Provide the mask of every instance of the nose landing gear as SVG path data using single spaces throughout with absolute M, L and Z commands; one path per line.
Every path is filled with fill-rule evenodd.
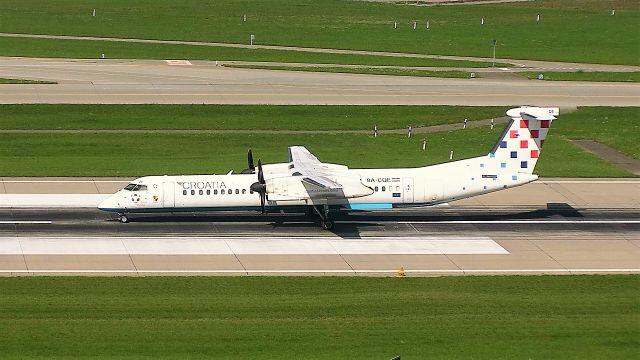
M 127 215 L 125 214 L 117 214 L 119 215 L 118 220 L 122 223 L 128 223 L 129 221 L 129 219 Z

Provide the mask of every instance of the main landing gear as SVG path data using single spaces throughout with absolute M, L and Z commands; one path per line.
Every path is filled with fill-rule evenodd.
M 324 204 L 323 207 L 322 211 L 319 209 L 314 205 L 312 205 L 313 208 L 316 213 L 320 218 L 320 223 L 323 230 L 331 230 L 335 227 L 335 223 L 330 217 L 330 213 L 328 205 Z
M 127 215 L 125 214 L 118 214 L 118 220 L 122 223 L 128 223 L 129 221 L 129 219 Z

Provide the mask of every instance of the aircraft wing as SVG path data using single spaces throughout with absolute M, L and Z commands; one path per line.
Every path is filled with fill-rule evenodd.
M 289 171 L 293 177 L 300 177 L 301 182 L 309 196 L 317 198 L 340 197 L 351 197 L 362 196 L 370 194 L 370 188 L 363 185 L 358 175 L 348 174 L 346 166 L 322 163 L 310 152 L 304 146 L 292 146 L 288 148 L 289 166 Z
M 310 163 L 321 164 L 321 162 L 303 146 L 292 146 L 288 148 L 288 159 L 290 163 Z

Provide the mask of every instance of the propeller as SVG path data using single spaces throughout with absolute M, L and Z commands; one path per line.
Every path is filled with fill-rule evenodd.
M 242 171 L 241 173 L 244 174 L 251 174 L 255 173 L 255 167 L 253 158 L 252 151 L 253 150 L 249 149 L 247 154 L 247 158 L 248 168 Z
M 259 159 L 258 164 L 258 181 L 254 183 L 250 186 L 251 191 L 256 192 L 260 194 L 261 206 L 261 213 L 263 214 L 265 213 L 266 191 L 266 184 L 263 173 L 261 162 Z

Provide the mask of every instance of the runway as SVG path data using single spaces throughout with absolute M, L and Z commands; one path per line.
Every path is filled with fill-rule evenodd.
M 140 215 L 127 224 L 121 224 L 110 215 L 91 208 L 21 208 L 13 206 L 0 208 L 0 274 L 4 276 L 42 275 L 113 275 L 134 276 L 161 275 L 338 275 L 395 276 L 402 267 L 407 276 L 525 274 L 640 273 L 640 179 L 544 179 L 530 185 L 430 208 L 338 214 L 335 232 L 325 232 L 303 215 L 262 215 L 250 213 L 223 214 L 185 214 L 172 216 Z M 115 179 L 100 184 L 92 180 L 29 180 L 3 179 L 3 189 L 30 191 L 38 187 L 45 193 L 62 193 L 72 188 L 100 188 L 119 187 L 123 181 Z
M 180 103 L 239 104 L 352 104 L 369 105 L 380 104 L 399 105 L 403 104 L 424 105 L 431 104 L 454 105 L 529 105 L 567 107 L 588 105 L 617 106 L 634 106 L 640 103 L 640 85 L 625 83 L 560 82 L 502 79 L 455 79 L 302 72 L 230 68 L 215 66 L 215 62 L 195 61 L 187 65 L 173 65 L 161 60 L 76 60 L 21 58 L 0 58 L 0 77 L 55 81 L 60 84 L 48 85 L 0 85 L 0 103 Z

